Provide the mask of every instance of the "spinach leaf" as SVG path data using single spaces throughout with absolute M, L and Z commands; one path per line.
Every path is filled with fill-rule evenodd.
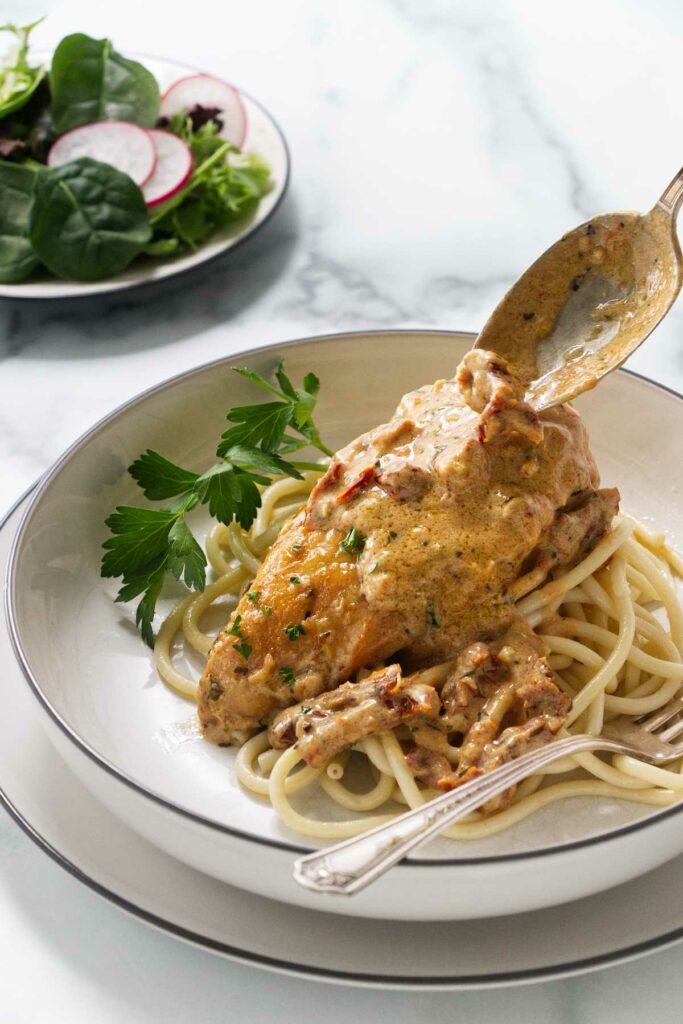
M 28 61 L 28 42 L 31 31 L 44 19 L 20 28 L 10 23 L 0 26 L 0 32 L 10 32 L 15 36 L 17 41 L 14 49 L 7 55 L 0 70 L 0 117 L 4 117 L 21 108 L 30 98 L 40 84 L 46 72 L 43 66 L 31 67 Z
M 29 240 L 29 227 L 31 210 L 33 205 L 35 181 L 39 172 L 24 166 L 7 162 L 0 162 L 0 283 L 16 283 L 24 280 L 39 263 Z
M 57 47 L 52 60 L 50 79 L 52 94 L 52 117 L 58 135 L 81 125 L 104 120 L 123 120 L 147 127 L 153 127 L 159 117 L 159 89 L 155 77 L 140 63 L 125 58 L 114 49 L 109 39 L 96 40 L 83 34 L 74 34 L 64 38 Z
M 81 158 L 39 174 L 30 224 L 30 240 L 39 258 L 56 276 L 83 281 L 97 281 L 121 273 L 152 237 L 146 204 L 141 191 L 129 176 L 106 164 L 87 158 Z

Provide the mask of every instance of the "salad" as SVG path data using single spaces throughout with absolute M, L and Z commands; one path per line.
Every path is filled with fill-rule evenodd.
M 154 75 L 140 63 L 120 55 L 108 39 L 95 39 L 79 33 L 66 36 L 56 47 L 49 70 L 30 59 L 29 36 L 36 23 L 23 27 L 0 25 L 0 31 L 12 34 L 15 44 L 0 67 L 0 283 L 19 283 L 40 270 L 68 280 L 92 282 L 116 276 L 135 259 L 165 258 L 197 249 L 220 229 L 250 220 L 271 185 L 269 167 L 259 155 L 242 152 L 247 128 L 246 112 L 237 91 L 228 83 L 207 74 L 188 75 L 173 83 L 162 96 Z

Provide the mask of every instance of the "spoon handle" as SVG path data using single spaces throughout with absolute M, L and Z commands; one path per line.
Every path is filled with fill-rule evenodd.
M 673 218 L 676 216 L 683 197 L 683 167 L 677 173 L 664 191 L 656 204 Z

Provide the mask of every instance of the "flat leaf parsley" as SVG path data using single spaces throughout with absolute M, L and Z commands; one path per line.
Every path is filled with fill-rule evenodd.
M 276 402 L 231 408 L 226 417 L 231 425 L 223 434 L 217 449 L 218 461 L 201 475 L 176 465 L 154 450 L 148 449 L 130 466 L 129 472 L 149 501 L 169 502 L 160 508 L 117 507 L 105 522 L 112 535 L 105 541 L 101 573 L 103 577 L 122 577 L 116 600 L 124 603 L 139 597 L 135 620 L 146 644 L 154 645 L 153 619 L 159 594 L 168 574 L 192 590 L 205 589 L 207 560 L 187 521 L 187 514 L 200 504 L 207 505 L 211 515 L 225 525 L 237 521 L 245 530 L 250 527 L 262 502 L 259 487 L 269 485 L 275 475 L 302 479 L 301 469 L 321 469 L 319 463 L 293 462 L 283 457 L 311 445 L 328 456 L 333 453 L 323 443 L 312 418 L 320 383 L 314 374 L 305 375 L 302 388 L 295 388 L 280 363 L 276 373 L 279 389 L 251 370 L 237 368 L 236 372 L 278 398 Z M 243 637 L 237 617 L 232 628 L 237 639 L 236 650 L 247 659 L 251 649 Z M 271 614 L 271 608 L 262 607 L 263 615 Z M 256 605 L 259 594 L 249 597 Z

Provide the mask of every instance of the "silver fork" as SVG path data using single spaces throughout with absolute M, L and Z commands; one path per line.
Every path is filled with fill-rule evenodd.
M 672 743 L 683 731 L 683 718 L 676 718 L 683 710 L 683 695 L 678 695 L 662 708 L 648 716 L 636 720 L 620 718 L 606 724 L 601 736 L 578 735 L 558 740 L 524 755 L 431 801 L 365 833 L 298 859 L 294 865 L 294 879 L 304 887 L 322 894 L 351 895 L 362 890 L 401 860 L 411 851 L 508 788 L 560 758 L 586 751 L 601 751 L 631 755 L 655 765 L 663 765 L 683 756 L 683 740 L 676 744 Z

